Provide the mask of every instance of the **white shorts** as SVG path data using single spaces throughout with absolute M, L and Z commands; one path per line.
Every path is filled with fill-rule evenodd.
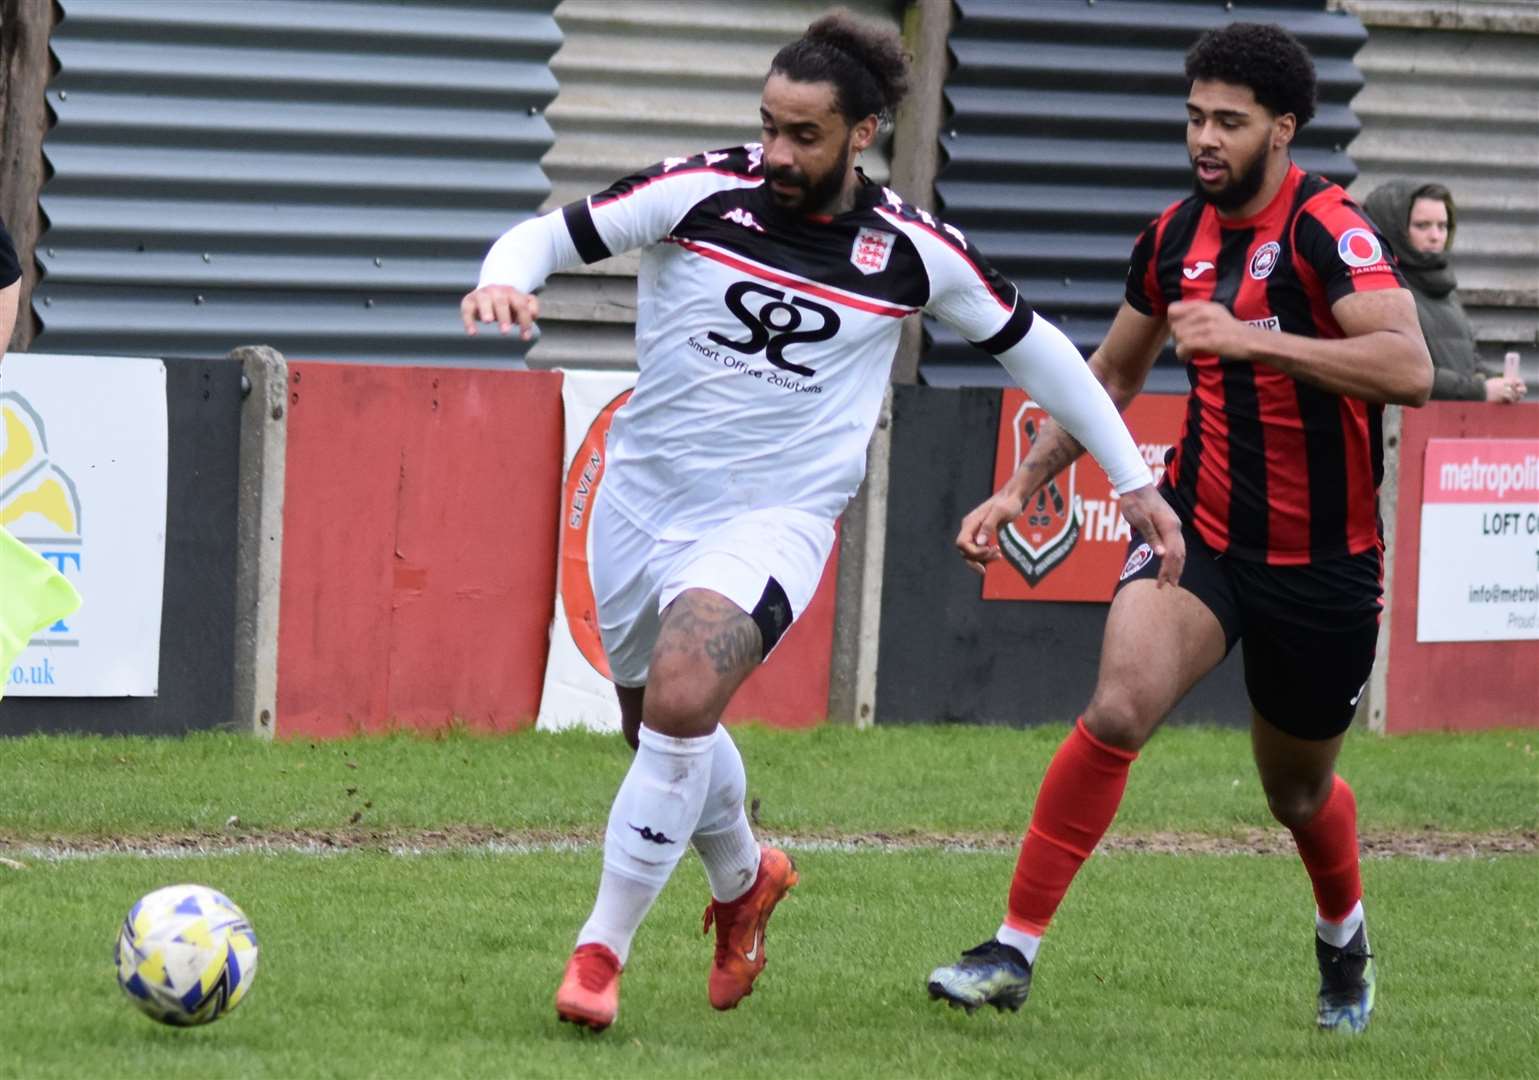
M 615 684 L 626 688 L 645 685 L 663 610 L 686 589 L 701 588 L 721 594 L 756 620 L 771 649 L 812 600 L 832 548 L 835 532 L 828 521 L 800 510 L 764 509 L 745 513 L 691 541 L 662 540 L 639 527 L 601 495 L 593 512 L 590 564 L 601 636 Z

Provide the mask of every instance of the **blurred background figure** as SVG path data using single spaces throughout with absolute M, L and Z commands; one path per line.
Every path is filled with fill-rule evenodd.
M 1432 398 L 1446 400 L 1480 400 L 1508 404 L 1523 400 L 1527 386 L 1517 376 L 1488 375 L 1480 370 L 1473 328 L 1459 300 L 1450 255 L 1456 229 L 1456 209 L 1451 193 L 1443 185 L 1412 180 L 1395 180 L 1379 186 L 1365 199 L 1365 209 L 1392 245 L 1416 302 L 1420 324 L 1435 366 Z

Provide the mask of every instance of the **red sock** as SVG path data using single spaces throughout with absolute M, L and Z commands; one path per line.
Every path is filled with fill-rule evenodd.
M 1080 866 L 1090 855 L 1115 816 L 1126 785 L 1129 767 L 1138 754 L 1106 745 L 1088 732 L 1081 717 L 1056 753 L 1044 777 L 1021 849 L 1010 890 L 1005 925 L 1040 937 L 1047 926 Z
M 1299 853 L 1311 880 L 1319 912 L 1328 921 L 1339 922 L 1349 914 L 1362 896 L 1359 862 L 1355 797 L 1349 785 L 1338 775 L 1334 777 L 1332 791 L 1314 818 L 1304 827 L 1293 831 Z

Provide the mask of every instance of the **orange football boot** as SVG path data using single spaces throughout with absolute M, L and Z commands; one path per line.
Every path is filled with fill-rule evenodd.
M 620 961 L 606 945 L 596 943 L 578 945 L 572 954 L 556 996 L 556 1011 L 560 1020 L 587 1027 L 596 1032 L 602 1031 L 613 1023 L 618 1013 Z
M 710 1004 L 717 1010 L 731 1009 L 752 992 L 753 983 L 765 965 L 764 945 L 765 927 L 777 904 L 800 879 L 793 860 L 782 850 L 763 845 L 760 865 L 755 882 L 744 895 L 726 904 L 713 900 L 705 909 L 702 932 L 707 932 L 714 921 L 716 928 L 716 947 L 708 984 Z

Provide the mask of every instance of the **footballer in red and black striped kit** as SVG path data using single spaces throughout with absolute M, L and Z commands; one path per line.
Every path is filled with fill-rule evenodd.
M 1044 776 L 1010 889 L 1005 918 L 995 937 L 931 973 L 929 993 L 959 1006 L 1018 1008 L 1025 1000 L 1042 935 L 1076 873 L 1115 817 L 1133 760 L 1172 707 L 1241 642 L 1255 758 L 1271 812 L 1292 831 L 1316 897 L 1314 947 L 1321 974 L 1315 1021 L 1322 1030 L 1361 1032 L 1373 1009 L 1377 981 L 1362 912 L 1354 794 L 1335 772 L 1336 758 L 1374 661 L 1382 590 L 1377 491 L 1382 472 L 1381 414 L 1384 404 L 1420 405 L 1430 393 L 1433 371 L 1412 300 L 1384 238 L 1339 186 L 1292 163 L 1292 138 L 1315 114 L 1315 74 L 1308 51 L 1284 28 L 1235 22 L 1200 38 L 1187 55 L 1187 142 L 1195 191 L 1150 222 L 1133 247 L 1125 299 L 1090 366 L 1121 408 L 1137 394 L 1166 339 L 1173 338 L 1191 385 L 1181 435 L 1169 458 L 1161 487 L 1182 520 L 1187 554 L 1178 589 L 1159 589 L 1154 579 L 1168 561 L 1135 537 L 1108 616 L 1096 689 Z M 961 524 L 958 549 L 976 567 L 999 557 L 997 530 L 1082 451 L 1068 432 L 1049 424 L 1013 477 Z
M 1215 552 L 1276 565 L 1300 565 L 1373 550 L 1379 540 L 1375 495 L 1382 475 L 1381 404 L 1336 393 L 1266 363 L 1196 351 L 1186 358 L 1191 391 L 1181 437 L 1169 461 L 1165 480 L 1177 508 Z M 1170 304 L 1185 301 L 1213 301 L 1252 328 L 1325 340 L 1345 337 L 1332 306 L 1352 293 L 1406 287 L 1387 244 L 1340 186 L 1291 164 L 1276 195 L 1257 213 L 1241 219 L 1224 219 L 1214 202 L 1197 193 L 1168 209 L 1145 230 L 1134 247 L 1126 292 L 1127 304 L 1145 316 L 1166 318 Z

